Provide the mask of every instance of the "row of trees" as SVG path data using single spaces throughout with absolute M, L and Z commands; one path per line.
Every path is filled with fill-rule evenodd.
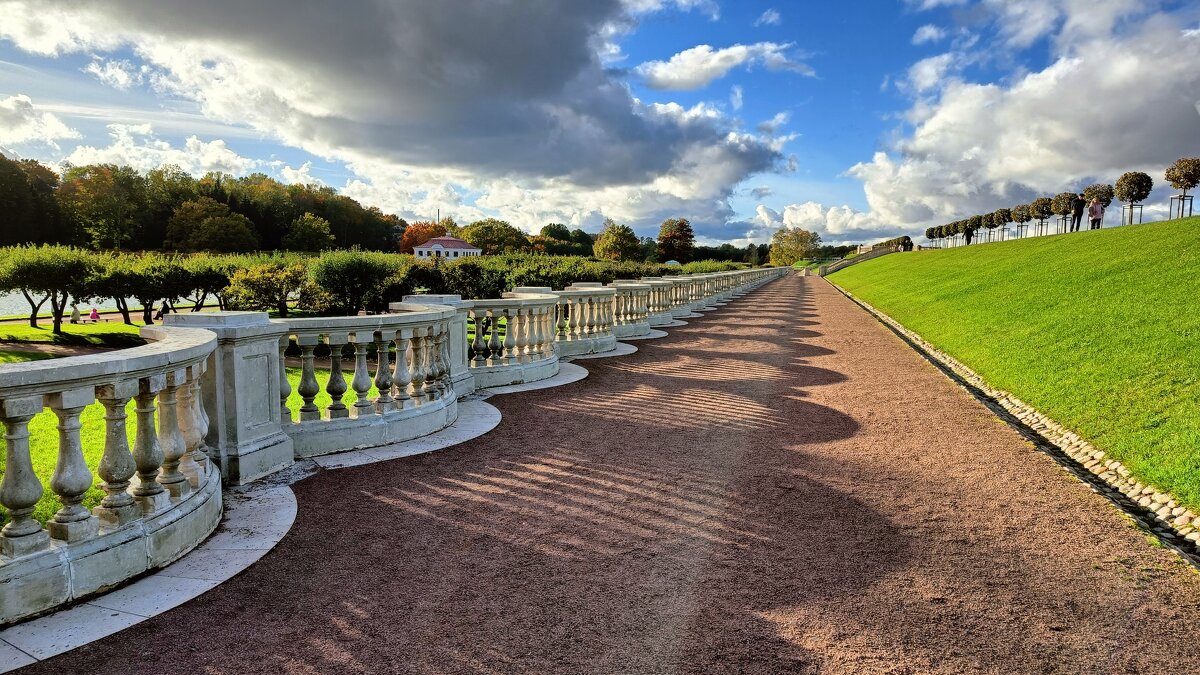
M 1063 192 L 1053 197 L 1040 197 L 1027 204 L 1022 204 L 1009 208 L 1002 208 L 987 214 L 978 214 L 962 220 L 926 229 L 925 234 L 927 239 L 934 241 L 962 235 L 968 243 L 979 229 L 1006 228 L 1009 223 L 1016 223 L 1018 232 L 1032 221 L 1043 227 L 1052 216 L 1057 215 L 1065 218 L 1071 216 L 1073 203 L 1078 193 Z M 1148 198 L 1153 189 L 1153 179 L 1145 172 L 1128 172 L 1119 177 L 1115 185 L 1105 184 L 1092 185 L 1083 190 L 1084 199 L 1089 203 L 1095 198 L 1107 209 L 1115 199 L 1130 205 L 1128 218 L 1132 223 L 1133 207 Z M 1167 182 L 1187 196 L 1188 191 L 1200 185 L 1200 157 L 1186 157 L 1178 160 L 1166 169 L 1164 176 Z
M 271 310 L 285 317 L 294 306 L 308 312 L 331 312 L 339 315 L 386 310 L 387 304 L 423 288 L 435 293 L 457 293 L 466 298 L 494 298 L 514 286 L 550 286 L 558 289 L 577 281 L 611 282 L 616 279 L 731 270 L 742 266 L 729 262 L 698 261 L 679 267 L 628 261 L 595 260 L 581 257 L 515 254 L 459 259 L 437 266 L 406 255 L 356 250 L 327 251 L 315 257 L 289 253 L 243 255 L 134 253 L 101 253 L 60 245 L 7 247 L 0 250 L 0 292 L 20 292 L 30 305 L 30 326 L 38 327 L 38 315 L 48 308 L 55 332 L 60 332 L 68 307 L 111 297 L 127 323 L 134 323 L 129 301 L 142 308 L 141 322 L 152 324 L 156 306 L 172 309 L 178 304 L 191 304 L 194 312 L 213 304 L 223 309 Z
M 358 247 L 371 250 L 391 250 L 404 221 L 337 193 L 332 188 L 309 185 L 285 185 L 263 173 L 239 177 L 213 172 L 197 179 L 172 164 L 141 173 L 129 166 L 98 164 L 68 167 L 62 175 L 33 160 L 12 160 L 0 155 L 0 208 L 9 226 L 0 231 L 0 245 L 31 243 L 59 243 L 102 249 L 195 251 L 273 250 L 294 247 Z M 316 238 L 308 231 L 318 222 Z

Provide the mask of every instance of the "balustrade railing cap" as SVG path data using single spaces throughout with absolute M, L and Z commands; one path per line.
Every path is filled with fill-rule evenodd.
M 511 292 L 516 293 L 554 293 L 553 289 L 549 287 L 520 286 L 518 287 L 514 287 Z
M 569 288 L 602 288 L 605 284 L 598 282 L 573 282 Z
M 619 287 L 627 289 L 642 290 L 651 288 L 650 284 L 632 280 L 617 280 L 607 286 L 612 287 Z
M 389 303 L 389 309 L 395 311 L 399 305 L 409 304 L 430 305 L 444 305 L 457 307 L 468 305 L 470 301 L 464 301 L 460 294 L 413 294 L 402 296 L 402 303 Z
M 280 333 L 280 327 L 272 321 L 266 312 L 254 311 L 219 311 L 217 312 L 202 312 L 172 313 L 164 316 L 164 325 L 168 327 L 202 328 L 213 332 L 222 340 L 238 340 Z
M 454 307 L 443 305 L 426 305 L 395 303 L 405 305 L 403 311 L 395 313 L 359 316 L 325 317 L 312 317 L 275 320 L 275 323 L 285 326 L 290 332 L 321 333 L 328 331 L 343 331 L 375 330 L 395 326 L 409 325 L 440 320 L 455 316 L 458 312 Z

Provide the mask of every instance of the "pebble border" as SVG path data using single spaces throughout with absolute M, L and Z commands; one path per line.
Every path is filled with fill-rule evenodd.
M 939 349 L 883 312 L 830 281 L 831 286 L 871 314 L 967 390 L 1039 449 L 1049 454 L 1074 475 L 1103 494 L 1156 535 L 1164 545 L 1176 551 L 1195 566 L 1200 567 L 1200 515 L 1180 505 L 1171 493 L 1136 480 L 1127 467 L 1073 432 L 1008 392 L 993 388 L 973 370 Z

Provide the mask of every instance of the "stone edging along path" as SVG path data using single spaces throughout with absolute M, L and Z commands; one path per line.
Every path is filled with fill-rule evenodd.
M 1155 534 L 1165 546 L 1175 551 L 1195 566 L 1200 567 L 1200 515 L 1180 505 L 1173 495 L 1134 479 L 1128 468 L 1057 422 L 1008 392 L 993 388 L 973 370 L 939 349 L 883 312 L 830 281 L 831 286 L 872 315 L 948 376 L 957 382 L 1040 450 L 1048 454 L 1072 474 L 1106 497 L 1116 506 Z

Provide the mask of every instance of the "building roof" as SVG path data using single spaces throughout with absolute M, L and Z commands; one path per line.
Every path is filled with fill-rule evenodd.
M 443 249 L 459 249 L 482 250 L 459 238 L 447 236 L 433 238 L 424 243 L 413 248 L 432 248 L 436 245 L 440 245 Z

